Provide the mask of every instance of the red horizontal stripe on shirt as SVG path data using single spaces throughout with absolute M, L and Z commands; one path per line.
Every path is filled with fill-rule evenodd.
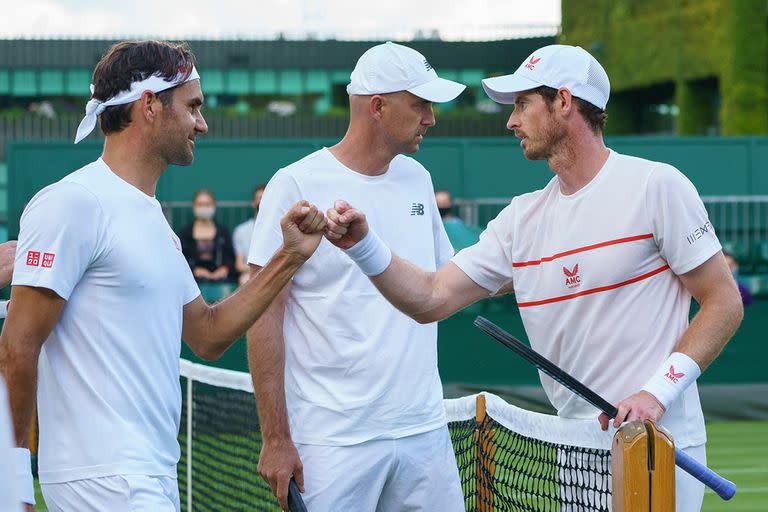
M 538 265 L 544 262 L 548 262 L 566 256 L 599 248 L 614 245 L 641 240 L 654 237 L 652 233 L 639 235 L 612 240 L 578 248 L 553 255 L 554 256 L 545 257 L 539 260 L 534 260 L 523 262 L 513 262 L 513 267 L 523 267 L 527 266 Z
M 576 293 L 537 301 L 523 302 L 518 303 L 519 308 L 543 305 L 561 301 L 568 300 L 582 296 L 611 290 L 640 281 L 649 278 L 670 268 L 669 265 L 665 265 L 659 268 L 626 281 L 614 284 L 586 290 Z

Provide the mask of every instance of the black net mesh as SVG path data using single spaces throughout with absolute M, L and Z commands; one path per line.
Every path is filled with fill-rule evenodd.
M 448 423 L 461 478 L 466 511 L 608 511 L 611 503 L 610 451 L 549 443 L 521 435 L 508 429 L 487 416 L 480 425 L 473 419 Z
M 461 478 L 466 511 L 608 511 L 610 503 L 610 451 L 554 444 L 523 436 L 508 429 L 488 416 L 481 424 L 473 418 L 448 423 Z M 258 455 L 261 448 L 261 434 L 252 393 L 194 381 L 192 393 L 192 507 L 194 511 L 280 511 L 268 486 L 259 476 L 256 470 Z M 188 512 L 188 490 L 187 397 L 187 379 L 182 377 L 182 392 L 183 400 L 180 433 L 181 456 L 178 471 L 182 511 Z
M 253 394 L 242 391 L 193 382 L 192 449 L 192 507 L 195 512 L 218 511 L 280 511 L 279 507 L 268 486 L 257 473 L 256 468 L 261 445 L 261 436 Z M 182 377 L 182 390 L 183 400 L 180 433 L 181 457 L 178 468 L 179 484 L 182 510 L 188 512 L 187 501 L 188 480 L 187 473 L 187 412 L 186 379 Z

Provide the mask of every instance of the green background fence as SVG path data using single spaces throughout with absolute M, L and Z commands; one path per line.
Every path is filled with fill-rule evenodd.
M 671 163 L 688 175 L 702 195 L 768 195 L 768 137 L 716 138 L 693 137 L 687 138 L 617 137 L 606 140 L 609 146 L 621 152 Z M 334 144 L 334 139 L 291 139 L 259 141 L 204 140 L 197 146 L 195 165 L 185 168 L 173 167 L 163 175 L 156 194 L 161 201 L 188 201 L 196 189 L 204 186 L 213 190 L 220 200 L 248 200 L 254 184 L 268 180 L 275 170 L 321 147 Z M 527 162 L 514 138 L 504 138 L 427 139 L 416 157 L 431 171 L 436 187 L 447 188 L 461 198 L 508 197 L 540 188 L 553 176 L 544 162 Z M 513 297 L 483 301 L 440 323 L 440 369 L 444 382 L 499 386 L 534 384 L 538 382 L 536 372 L 473 327 L 474 316 L 480 313 L 524 339 L 525 335 Z M 19 142 L 10 145 L 8 157 L 9 232 L 12 238 L 18 233 L 18 220 L 25 204 L 38 190 L 97 157 L 102 149 L 99 142 L 88 142 L 75 146 L 68 142 Z M 768 381 L 765 328 L 768 317 L 768 298 L 759 298 L 747 309 L 743 325 L 723 354 L 702 377 L 704 383 L 743 383 Z M 242 339 L 215 365 L 242 370 L 246 369 L 245 348 Z M 184 357 L 192 357 L 185 347 Z
M 768 137 L 740 137 L 724 138 L 702 137 L 616 137 L 607 139 L 608 145 L 620 152 L 671 163 L 689 176 L 702 195 L 768 195 Z M 211 188 L 220 200 L 249 200 L 253 185 L 267 180 L 278 169 L 321 147 L 334 144 L 336 139 L 202 140 L 197 146 L 195 164 L 189 168 L 171 167 L 160 179 L 156 196 L 162 201 L 190 200 L 194 191 L 201 187 Z M 553 176 L 545 163 L 525 161 L 516 139 L 509 137 L 488 138 L 427 138 L 415 157 L 430 170 L 436 187 L 450 189 L 458 198 L 509 197 L 542 187 Z M 37 191 L 97 157 L 102 147 L 100 142 L 88 141 L 75 145 L 68 141 L 55 142 L 16 142 L 10 144 L 8 154 L 8 204 L 9 234 L 14 237 L 18 232 L 18 220 L 25 204 Z

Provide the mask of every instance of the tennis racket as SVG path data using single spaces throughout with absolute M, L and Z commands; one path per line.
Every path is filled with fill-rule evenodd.
M 474 322 L 477 327 L 524 358 L 538 369 L 576 394 L 612 418 L 616 417 L 618 413 L 616 408 L 593 391 L 540 354 L 485 318 L 478 316 Z M 732 498 L 736 492 L 736 484 L 722 477 L 679 449 L 675 448 L 676 465 L 717 493 L 724 501 Z
M 290 512 L 307 512 L 307 509 L 304 503 L 297 485 L 294 479 L 292 477 L 289 482 L 288 493 L 288 504 Z

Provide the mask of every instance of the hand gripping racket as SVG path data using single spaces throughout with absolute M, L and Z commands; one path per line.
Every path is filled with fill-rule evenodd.
M 525 359 L 541 371 L 605 413 L 611 418 L 615 418 L 619 412 L 615 407 L 589 388 L 544 357 L 490 321 L 478 315 L 474 323 L 477 327 Z M 676 447 L 675 451 L 676 465 L 717 493 L 724 501 L 732 498 L 736 492 L 736 485 L 700 463 Z
M 292 477 L 289 482 L 288 493 L 288 504 L 290 512 L 307 512 L 307 509 L 304 503 L 297 485 Z

